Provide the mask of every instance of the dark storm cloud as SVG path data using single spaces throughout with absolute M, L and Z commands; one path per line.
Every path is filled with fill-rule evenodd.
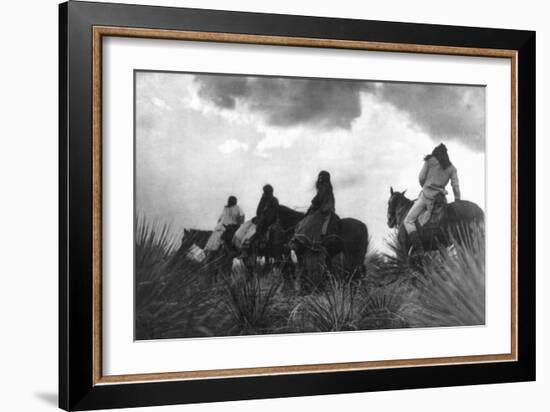
M 437 143 L 451 139 L 460 141 L 472 149 L 478 151 L 483 150 L 485 143 L 485 88 L 480 86 L 432 85 L 424 84 L 383 83 L 376 90 L 376 94 L 383 100 L 392 104 L 398 109 L 408 113 L 412 122 L 424 131 Z
M 201 97 L 209 100 L 221 108 L 230 109 L 235 108 L 237 102 L 242 102 L 251 110 L 262 114 L 270 125 L 285 127 L 306 124 L 325 129 L 333 129 L 337 128 L 350 129 L 353 120 L 361 115 L 360 91 L 365 89 L 365 84 L 355 81 L 351 81 L 316 79 L 299 79 L 237 76 L 210 76 L 202 75 L 195 78 L 200 86 L 199 93 Z
M 361 115 L 361 92 L 371 93 L 381 101 L 392 105 L 409 116 L 412 126 L 417 127 L 430 136 L 435 143 L 451 140 L 459 140 L 473 150 L 483 150 L 485 142 L 485 87 L 448 85 L 373 82 L 341 80 L 263 77 L 216 75 L 197 75 L 194 80 L 199 83 L 199 95 L 223 109 L 234 109 L 238 103 L 242 103 L 252 112 L 260 113 L 269 125 L 283 127 L 289 127 L 299 125 L 306 125 L 325 130 L 338 129 L 351 129 L 353 121 Z

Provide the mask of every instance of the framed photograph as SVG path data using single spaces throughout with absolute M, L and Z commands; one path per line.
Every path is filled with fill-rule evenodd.
M 535 32 L 525 31 L 81 2 L 60 4 L 60 151 L 59 397 L 61 409 L 81 410 L 535 380 Z

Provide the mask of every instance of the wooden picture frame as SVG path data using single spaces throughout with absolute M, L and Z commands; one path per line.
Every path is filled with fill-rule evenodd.
M 59 162 L 60 209 L 59 284 L 59 406 L 67 410 L 79 410 L 310 395 L 522 381 L 535 379 L 535 121 L 535 32 L 523 31 L 279 15 L 97 3 L 69 2 L 60 5 L 59 48 L 60 125 Z M 512 103 L 510 113 L 512 149 L 511 165 L 512 197 L 512 240 L 511 353 L 504 354 L 309 365 L 299 365 L 127 375 L 102 375 L 102 180 L 106 178 L 102 173 L 102 39 L 106 36 L 309 47 L 504 58 L 511 60 Z

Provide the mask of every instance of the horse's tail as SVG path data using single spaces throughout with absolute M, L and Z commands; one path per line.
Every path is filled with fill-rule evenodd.
M 472 202 L 464 200 L 460 200 L 449 204 L 446 227 L 448 232 L 447 235 L 451 237 L 446 241 L 450 243 L 457 241 L 460 243 L 469 238 L 480 230 L 484 233 L 485 216 L 483 210 L 476 204 Z
M 483 210 L 476 204 L 470 201 L 464 200 L 460 200 L 449 204 L 449 213 L 448 215 L 449 223 L 476 223 L 480 224 L 484 223 L 485 216 Z
M 357 219 L 349 218 L 345 218 L 340 221 L 341 236 L 343 241 L 343 251 L 345 256 L 347 269 L 353 271 L 362 266 L 367 252 L 369 241 L 369 235 L 367 225 Z

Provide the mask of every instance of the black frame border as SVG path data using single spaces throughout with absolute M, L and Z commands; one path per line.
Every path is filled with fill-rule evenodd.
M 497 29 L 282 15 L 70 1 L 59 6 L 59 406 L 66 410 L 84 410 L 315 395 L 525 381 L 535 380 L 535 84 L 535 31 Z M 518 197 L 518 361 L 477 364 L 413 367 L 343 372 L 318 373 L 180 381 L 93 385 L 92 290 L 92 29 L 93 25 L 251 34 L 258 35 L 332 39 L 513 50 L 517 51 Z

